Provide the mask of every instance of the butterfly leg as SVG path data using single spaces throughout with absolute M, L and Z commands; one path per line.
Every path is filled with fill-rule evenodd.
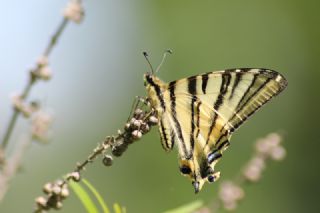
M 140 96 L 136 96 L 133 101 L 131 109 L 129 116 L 127 120 L 127 122 L 131 119 L 135 111 L 140 107 L 141 103 L 142 103 L 147 106 L 149 105 L 148 103 L 150 102 L 147 100 L 148 99 Z

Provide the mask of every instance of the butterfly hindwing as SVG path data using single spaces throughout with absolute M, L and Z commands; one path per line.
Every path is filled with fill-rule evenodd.
M 163 115 L 159 121 L 159 130 L 161 139 L 162 147 L 163 147 L 165 151 L 171 151 L 174 146 L 175 140 L 175 134 L 172 126 L 169 119 L 166 115 Z

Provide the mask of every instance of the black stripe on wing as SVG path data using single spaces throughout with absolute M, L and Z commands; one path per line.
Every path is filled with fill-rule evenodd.
M 172 150 L 172 149 L 174 145 L 174 135 L 173 135 L 170 127 L 166 126 L 165 125 L 163 119 L 161 119 L 159 123 L 159 130 L 161 138 L 161 143 L 164 150 L 168 151 Z
M 213 108 L 215 112 L 217 112 L 222 104 L 223 104 L 224 99 L 224 95 L 225 95 L 229 87 L 229 86 L 231 79 L 231 74 L 228 72 L 222 75 L 222 80 L 220 88 L 220 92 L 214 104 Z M 209 142 L 210 136 L 215 126 L 217 118 L 218 118 L 218 114 L 217 113 L 213 113 L 213 116 L 211 126 L 210 126 L 207 138 L 206 144 L 210 143 Z
M 233 116 L 228 120 L 233 124 L 233 128 L 230 129 L 231 132 L 233 132 L 245 121 L 253 114 L 265 104 L 270 100 L 277 95 L 287 86 L 287 82 L 285 78 L 274 70 L 259 69 L 259 72 L 255 73 L 252 82 L 243 95 L 236 108 L 234 109 L 236 110 Z M 269 83 L 273 82 L 277 87 L 277 91 L 270 95 L 265 91 L 263 91 Z M 257 101 L 256 99 L 260 97 L 259 104 L 251 105 L 250 104 L 251 101 Z M 246 113 L 246 107 L 251 107 L 249 113 Z M 264 94 L 271 97 L 265 98 Z M 236 118 L 241 116 L 241 119 Z
M 176 103 L 175 90 L 175 86 L 176 82 L 174 81 L 169 83 L 170 102 L 171 111 L 174 124 L 175 133 L 183 153 L 186 155 L 182 157 L 188 158 L 193 155 L 191 154 L 193 153 L 188 153 L 184 138 L 182 132 L 181 126 L 177 118 Z

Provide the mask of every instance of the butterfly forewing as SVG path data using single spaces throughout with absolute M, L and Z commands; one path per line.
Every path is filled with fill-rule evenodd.
M 208 73 L 179 80 L 169 84 L 169 91 L 173 86 L 175 89 L 175 96 L 176 102 L 180 102 L 178 110 L 183 114 L 182 118 L 189 117 L 189 123 L 194 123 L 199 128 L 201 133 L 206 139 L 207 143 L 215 143 L 220 136 L 220 133 L 228 132 L 232 132 L 242 124 L 245 120 L 270 99 L 284 89 L 286 85 L 286 80 L 279 74 L 274 71 L 262 69 L 235 69 Z M 190 115 L 195 114 L 195 119 Z

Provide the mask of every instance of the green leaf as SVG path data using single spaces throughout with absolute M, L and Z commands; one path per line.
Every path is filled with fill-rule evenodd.
M 70 186 L 74 192 L 80 200 L 87 211 L 89 213 L 98 213 L 98 211 L 95 205 L 90 197 L 80 184 L 72 181 L 69 182 Z
M 192 202 L 176 208 L 168 211 L 163 212 L 165 213 L 191 213 L 196 210 L 203 206 L 203 201 L 199 200 L 195 200 L 197 201 Z
M 126 208 L 124 207 L 122 207 L 122 213 L 126 213 Z
M 110 213 L 110 212 L 104 200 L 100 194 L 96 189 L 88 180 L 84 179 L 82 179 L 82 181 L 88 188 L 93 194 L 95 196 L 99 203 L 104 213 Z
M 118 203 L 114 203 L 113 205 L 114 211 L 116 213 L 122 213 L 122 211 L 121 207 Z

